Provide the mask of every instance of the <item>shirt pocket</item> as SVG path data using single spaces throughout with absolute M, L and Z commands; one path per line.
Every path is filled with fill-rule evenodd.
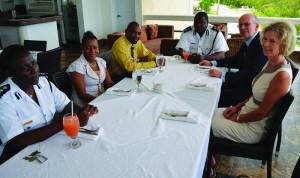
M 35 117 L 31 117 L 26 119 L 21 120 L 21 123 L 24 130 L 25 131 L 32 130 L 30 129 L 36 128 L 37 123 L 38 125 L 38 120 L 36 116 Z
M 191 54 L 196 53 L 198 53 L 198 44 L 194 42 L 191 42 L 190 45 L 189 51 Z
M 209 44 L 203 44 L 202 49 L 201 47 L 202 53 L 202 55 L 208 55 L 211 49 L 211 45 Z
M 52 122 L 52 120 L 54 116 L 56 111 L 55 106 L 56 105 L 53 104 L 49 105 L 49 107 L 47 107 L 44 111 L 44 117 L 46 120 L 48 124 L 51 120 Z

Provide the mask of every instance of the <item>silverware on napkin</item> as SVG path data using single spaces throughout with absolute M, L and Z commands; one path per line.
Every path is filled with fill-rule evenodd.
M 100 128 L 92 129 L 81 128 L 80 127 L 79 132 L 88 134 L 93 135 L 98 135 L 98 132 Z
M 115 92 L 120 93 L 127 93 L 131 92 L 131 89 L 114 89 L 111 91 Z

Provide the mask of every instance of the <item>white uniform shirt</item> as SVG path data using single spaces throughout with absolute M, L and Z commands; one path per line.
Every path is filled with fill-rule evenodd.
M 34 85 L 34 89 L 39 103 L 39 105 L 22 90 L 8 77 L 1 85 L 10 84 L 10 90 L 5 93 L 0 99 L 0 138 L 2 142 L 1 148 L 8 141 L 18 135 L 26 131 L 34 129 L 39 128 L 48 124 L 53 120 L 54 115 L 56 112 L 60 113 L 70 101 L 64 93 L 57 89 L 55 85 L 51 83 L 52 91 L 51 90 L 50 85 L 48 81 L 45 77 L 39 77 L 39 85 Z
M 195 30 L 193 26 L 191 26 L 191 30 L 182 33 L 179 41 L 177 45 L 176 44 L 176 49 L 182 48 L 182 49 L 190 52 L 191 54 L 196 53 L 203 56 L 209 55 L 218 52 L 225 52 L 229 50 L 228 46 L 222 32 L 218 32 L 218 35 L 216 30 L 212 29 L 213 25 L 209 24 L 204 34 L 200 38 L 199 34 L 195 32 Z M 217 33 L 217 36 L 215 40 L 215 41 L 213 46 L 213 42 L 215 37 Z M 211 51 L 212 48 L 212 44 L 214 49 L 212 50 Z
M 93 96 L 97 97 L 98 95 L 98 87 L 102 88 L 102 84 L 106 77 L 105 68 L 106 70 L 106 61 L 105 61 L 101 58 L 96 57 L 96 61 L 99 67 L 100 71 L 100 76 L 97 75 L 90 66 L 86 59 L 85 58 L 82 53 L 82 55 L 68 67 L 67 72 L 77 72 L 83 75 L 84 77 L 85 88 L 87 93 Z M 85 102 L 79 98 L 76 91 L 74 87 L 73 86 L 72 93 L 72 98 L 77 105 L 79 106 L 83 106 L 86 102 Z

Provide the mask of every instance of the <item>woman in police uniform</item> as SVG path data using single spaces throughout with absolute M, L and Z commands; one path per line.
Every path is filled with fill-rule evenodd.
M 7 76 L 6 80 L 0 85 L 0 131 L 1 147 L 5 147 L 0 158 L 0 164 L 2 163 L 27 146 L 44 140 L 50 137 L 63 129 L 62 120 L 54 121 L 54 115 L 56 112 L 64 114 L 70 112 L 70 101 L 65 94 L 56 88 L 55 85 L 50 82 L 44 77 L 39 77 L 39 69 L 37 64 L 27 49 L 20 45 L 11 45 L 4 49 L 0 57 L 0 66 Z M 88 122 L 89 117 L 98 112 L 97 108 L 91 105 L 88 105 L 83 108 L 76 108 L 74 109 L 79 116 L 80 124 L 82 126 Z

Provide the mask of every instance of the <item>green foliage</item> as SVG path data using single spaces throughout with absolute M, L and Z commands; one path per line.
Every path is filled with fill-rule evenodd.
M 230 7 L 238 7 L 245 6 L 252 7 L 255 9 L 255 13 L 257 16 L 274 17 L 281 17 L 296 18 L 300 18 L 300 0 L 221 0 L 221 3 Z M 300 35 L 300 27 L 296 27 L 297 31 L 297 34 Z
M 199 5 L 205 12 L 209 12 L 211 7 L 215 4 L 213 3 L 216 3 L 216 0 L 201 0 L 200 2 L 199 0 Z

